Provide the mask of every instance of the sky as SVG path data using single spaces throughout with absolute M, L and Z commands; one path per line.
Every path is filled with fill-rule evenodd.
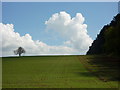
M 104 25 L 109 24 L 110 22 L 113 18 L 118 12 L 118 3 L 116 2 L 3 2 L 2 5 L 2 22 L 0 25 L 0 27 L 2 31 L 3 38 L 2 42 L 3 56 L 6 55 L 13 55 L 13 50 L 20 46 L 24 47 L 27 51 L 26 55 L 27 54 L 29 55 L 44 54 L 85 54 L 89 48 L 89 47 L 94 39 L 95 39 L 97 35 Z

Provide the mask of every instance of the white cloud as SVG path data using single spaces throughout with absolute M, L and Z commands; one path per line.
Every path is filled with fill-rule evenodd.
M 19 46 L 23 46 L 21 47 L 25 48 L 26 52 L 27 52 L 26 55 L 45 54 L 72 54 L 76 52 L 75 50 L 69 47 L 63 46 L 50 46 L 38 40 L 36 41 L 32 40 L 32 37 L 28 34 L 27 34 L 24 36 L 20 36 L 20 34 L 16 32 L 14 32 L 14 28 L 13 24 L 4 24 L 0 23 L 0 33 L 3 33 L 1 34 L 0 35 L 2 35 L 2 40 L 0 40 L 0 43 L 2 43 L 2 56 L 12 55 L 14 54 L 13 51 L 14 50 L 18 48 Z
M 71 18 L 71 16 L 67 13 L 63 11 L 64 12 L 57 13 L 52 15 L 52 17 L 50 17 L 48 21 L 45 22 L 45 23 L 47 26 L 47 30 L 55 31 L 55 32 L 60 34 L 60 35 L 66 39 L 66 42 L 64 42 L 65 45 L 75 49 L 81 53 L 81 54 L 85 54 L 92 42 L 93 41 L 87 33 L 87 25 L 85 24 L 83 24 L 85 19 L 82 15 L 81 13 L 77 13 L 75 17 Z
M 33 38 L 29 34 L 23 35 L 25 36 L 20 36 L 20 34 L 14 31 L 14 25 L 12 24 L 4 24 L 0 23 L 0 34 L 0 38 L 2 34 L 2 40 L 0 40 L 0 43 L 2 43 L 2 54 L 3 56 L 10 55 L 14 55 L 13 50 L 17 49 L 20 45 L 21 46 L 25 49 L 27 53 L 25 54 L 29 55 L 44 54 L 85 54 L 92 42 L 92 40 L 87 33 L 87 25 L 85 24 L 83 24 L 85 19 L 84 18 L 81 13 L 77 13 L 75 17 L 71 18 L 71 17 L 68 13 L 64 12 L 60 12 L 60 13 L 53 14 L 52 17 L 49 18 L 49 20 L 45 22 L 47 30 L 50 31 L 58 33 L 66 40 L 62 45 L 56 46 L 52 46 L 48 45 L 45 43 L 38 40 L 35 41 L 31 39 Z

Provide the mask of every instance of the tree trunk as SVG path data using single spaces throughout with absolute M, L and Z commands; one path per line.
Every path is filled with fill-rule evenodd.
M 19 58 L 21 56 L 20 52 L 19 54 Z

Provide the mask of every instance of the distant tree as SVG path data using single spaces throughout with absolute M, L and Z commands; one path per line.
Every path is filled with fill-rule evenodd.
M 14 50 L 14 54 L 17 55 L 17 53 L 20 57 L 22 55 L 20 54 L 27 52 L 23 49 L 25 48 L 20 47 L 19 46 L 17 50 Z

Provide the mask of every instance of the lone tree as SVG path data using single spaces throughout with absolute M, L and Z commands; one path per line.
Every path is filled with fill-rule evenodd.
M 17 50 L 14 50 L 14 54 L 17 55 L 18 53 L 20 57 L 22 53 L 26 53 L 25 52 L 24 48 L 20 47 L 19 46 Z

